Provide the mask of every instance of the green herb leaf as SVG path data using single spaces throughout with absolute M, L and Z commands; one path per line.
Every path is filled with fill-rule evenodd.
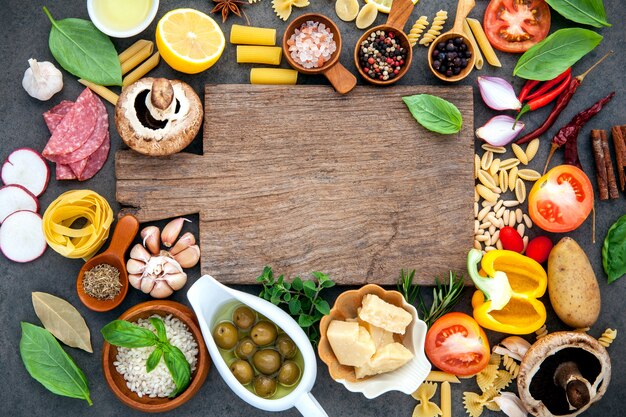
M 303 328 L 307 328 L 311 326 L 315 323 L 315 319 L 310 315 L 306 314 L 301 314 L 298 318 L 298 324 Z
M 602 36 L 588 29 L 576 28 L 560 29 L 526 51 L 520 58 L 512 74 L 530 80 L 544 81 L 553 79 L 570 67 L 592 50 L 603 40 Z
M 153 371 L 159 363 L 162 355 L 163 355 L 163 349 L 160 347 L 156 347 L 155 349 L 150 355 L 147 360 L 146 365 L 146 372 L 149 373 Z
M 419 293 L 419 286 L 413 284 L 415 274 L 416 270 L 412 270 L 410 273 L 406 273 L 402 268 L 397 284 L 397 288 L 400 293 L 402 293 L 405 299 L 408 303 L 413 304 L 415 301 Z
M 301 304 L 299 300 L 297 299 L 291 299 L 288 304 L 289 311 L 291 315 L 296 315 L 300 313 L 302 309 L 301 308 Z
M 26 369 L 31 376 L 49 390 L 55 394 L 73 398 L 84 399 L 88 404 L 92 405 L 86 377 L 49 331 L 29 323 L 21 322 L 22 336 L 20 342 L 20 354 Z
M 578 23 L 590 25 L 595 27 L 610 26 L 612 25 L 607 22 L 605 9 L 602 0 L 545 0 L 551 7 L 565 18 Z
M 101 328 L 101 332 L 106 341 L 113 345 L 130 348 L 152 346 L 156 345 L 159 340 L 157 336 L 151 331 L 149 329 L 143 328 L 124 320 L 115 320 Z
M 425 128 L 432 131 L 443 134 L 453 134 L 459 132 L 462 126 L 462 115 L 455 105 L 439 97 L 427 94 L 420 94 L 411 96 L 403 97 L 403 100 L 414 118 Z
M 306 296 L 310 298 L 314 298 L 316 294 L 317 290 L 315 282 L 311 281 L 312 280 L 307 280 L 306 282 L 305 280 L 303 284 L 304 288 L 304 292 Z
M 302 291 L 303 289 L 303 283 L 300 277 L 295 277 L 291 283 L 293 290 L 298 291 Z
M 429 327 L 439 318 L 452 310 L 459 300 L 464 286 L 464 281 L 463 276 L 458 276 L 450 270 L 449 274 L 448 283 L 435 277 L 435 287 L 433 290 L 433 300 L 430 309 L 428 309 L 420 293 L 418 293 L 419 300 L 418 311 L 422 319 Z
M 314 303 L 315 307 L 322 315 L 326 315 L 330 313 L 330 308 L 329 304 L 325 300 L 321 299 L 318 298 Z
M 152 317 L 148 319 L 157 332 L 157 336 L 160 342 L 165 343 L 169 343 L 166 333 L 166 329 L 164 324 L 162 320 L 160 318 Z
M 626 274 L 626 214 L 617 220 L 611 227 L 608 232 L 603 244 L 602 253 L 603 268 L 608 277 L 608 283 L 612 283 Z
M 190 366 L 185 357 L 182 351 L 178 348 L 169 344 L 164 347 L 163 355 L 165 363 L 171 375 L 176 386 L 176 391 L 171 394 L 170 397 L 174 397 L 184 391 L 190 383 L 191 375 L 191 371 Z

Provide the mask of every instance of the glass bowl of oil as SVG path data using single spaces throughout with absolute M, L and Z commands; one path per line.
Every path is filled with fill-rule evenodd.
M 148 27 L 155 17 L 159 6 L 159 0 L 87 0 L 87 9 L 91 20 L 98 29 L 109 36 L 117 38 L 127 38 L 138 34 Z

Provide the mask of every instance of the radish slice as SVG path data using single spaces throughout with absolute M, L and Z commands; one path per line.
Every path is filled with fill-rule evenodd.
M 40 154 L 36 151 L 30 148 L 20 148 L 13 151 L 7 158 L 2 167 L 1 174 L 2 181 L 7 185 L 13 184 L 22 185 L 35 196 L 41 195 L 46 189 L 49 179 L 50 172 L 46 163 Z
M 8 185 L 0 188 L 0 224 L 11 214 L 17 211 L 24 210 L 35 212 L 37 212 L 39 208 L 38 200 L 32 193 L 25 188 L 19 185 Z
M 5 256 L 11 260 L 21 263 L 29 262 L 41 256 L 44 252 L 47 246 L 42 227 L 42 219 L 40 215 L 31 211 L 21 210 L 8 216 L 4 221 L 0 229 L 0 249 Z

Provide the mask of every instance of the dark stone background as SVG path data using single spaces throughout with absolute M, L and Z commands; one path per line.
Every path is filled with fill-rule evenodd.
M 28 264 L 15 264 L 0 256 L 3 272 L 0 279 L 0 311 L 2 335 L 0 339 L 0 365 L 5 385 L 0 391 L 1 414 L 8 416 L 137 416 L 142 415 L 120 404 L 105 384 L 100 363 L 102 340 L 98 329 L 134 304 L 148 300 L 147 296 L 131 288 L 122 306 L 108 313 L 93 313 L 80 304 L 75 289 L 75 278 L 83 261 L 66 259 L 49 249 L 40 259 Z M 42 150 L 49 136 L 41 114 L 62 99 L 74 100 L 83 88 L 71 75 L 64 73 L 65 88 L 49 102 L 40 102 L 28 96 L 20 85 L 29 58 L 54 61 L 46 45 L 50 24 L 37 1 L 4 0 L 0 4 L 0 62 L 4 63 L 0 76 L 0 120 L 2 128 L 0 136 L 0 157 L 4 158 L 15 148 L 25 146 Z M 83 401 L 52 395 L 26 373 L 19 356 L 20 320 L 39 324 L 30 301 L 31 291 L 45 291 L 67 299 L 83 314 L 92 332 L 93 354 L 70 348 L 65 348 L 87 375 L 94 405 L 88 408 Z M 543 140 L 540 153 L 530 167 L 541 170 L 546 157 L 551 136 L 576 113 L 612 91 L 618 92 L 612 103 L 581 132 L 579 147 L 583 165 L 595 184 L 594 166 L 590 150 L 589 131 L 593 128 L 609 129 L 613 125 L 626 123 L 625 109 L 626 77 L 623 65 L 626 14 L 620 1 L 605 1 L 608 18 L 615 26 L 599 30 L 606 37 L 601 45 L 574 67 L 574 73 L 579 74 L 608 50 L 613 49 L 617 53 L 589 76 L 569 106 Z M 622 317 L 625 279 L 608 286 L 601 265 L 602 241 L 610 225 L 624 213 L 624 195 L 618 200 L 598 203 L 596 243 L 591 243 L 591 220 L 569 235 L 582 244 L 593 264 L 602 292 L 602 313 L 590 333 L 597 337 L 608 326 L 624 332 L 626 320 Z M 312 392 L 331 416 L 410 416 L 416 401 L 399 392 L 388 393 L 374 400 L 367 400 L 360 394 L 351 393 L 330 379 L 324 364 L 320 362 L 317 383 Z M 228 416 L 251 415 L 269 415 L 247 405 L 230 391 L 213 368 L 196 398 L 168 414 L 182 416 L 213 415 Z M 250 65 L 236 65 L 235 48 L 228 43 L 219 63 L 204 73 L 192 76 L 174 72 L 163 61 L 151 75 L 179 78 L 189 83 L 200 93 L 205 83 L 248 83 Z M 122 144 L 115 130 L 111 127 L 112 153 L 103 170 L 86 183 L 52 181 L 41 199 L 42 210 L 63 191 L 88 187 L 106 197 L 116 211 L 113 154 Z M 623 415 L 620 396 L 626 389 L 626 378 L 623 371 L 626 348 L 618 341 L 610 350 L 613 361 L 613 378 L 605 398 L 587 412 L 588 416 Z M 340 26 L 344 43 L 341 62 L 355 74 L 352 47 L 361 33 L 354 24 L 340 21 L 334 13 L 334 2 L 330 0 L 314 0 L 308 8 L 294 10 L 293 17 L 309 11 L 325 13 Z M 411 71 L 398 83 L 406 85 L 441 84 L 427 69 L 425 48 L 417 47 Z M 273 15 L 269 0 L 262 1 L 245 8 L 253 25 L 277 27 L 280 37 L 286 24 Z M 52 14 L 58 19 L 69 17 L 88 18 L 85 1 L 47 2 Z M 473 74 L 462 83 L 473 86 L 479 74 L 499 75 L 510 80 L 517 56 L 500 53 L 503 69 L 486 68 Z M 447 9 L 453 19 L 456 5 L 454 1 L 422 0 L 415 8 L 411 21 L 423 13 L 431 20 L 438 9 Z M 208 12 L 214 3 L 207 0 L 172 1 L 162 1 L 157 18 L 173 8 L 190 7 Z M 452 387 L 454 416 L 463 416 L 462 391 L 478 389 L 473 380 Z M 495 114 L 482 103 L 475 88 L 475 125 L 480 126 Z M 185 291 L 199 275 L 199 267 L 189 272 L 189 281 L 185 289 L 176 293 L 173 299 L 186 304 Z M 544 109 L 525 118 L 530 129 L 545 118 L 548 110 Z M 577 26 L 552 12 L 553 29 Z M 470 312 L 471 290 L 467 288 L 457 310 Z M 550 309 L 547 325 L 550 331 L 565 329 Z M 299 83 L 328 84 L 322 76 L 299 76 Z M 479 0 L 471 15 L 480 19 L 488 1 Z M 221 25 L 227 37 L 232 23 L 243 23 L 241 19 L 234 17 Z M 113 41 L 120 52 L 135 39 L 117 39 Z M 503 335 L 487 331 L 492 344 L 498 342 Z M 342 288 L 330 290 L 327 296 L 331 303 Z M 156 20 L 143 35 L 153 39 Z M 188 151 L 201 152 L 199 140 Z M 297 410 L 289 410 L 281 415 L 298 416 Z M 523 80 L 513 79 L 516 89 L 520 89 Z M 387 17 L 379 14 L 376 24 L 382 23 Z M 258 293 L 259 287 L 246 287 L 247 291 Z M 106 103 L 113 123 L 112 107 Z M 554 163 L 561 161 L 562 155 L 558 154 Z M 443 154 L 439 163 L 446 163 Z M 496 415 L 486 410 L 485 415 Z

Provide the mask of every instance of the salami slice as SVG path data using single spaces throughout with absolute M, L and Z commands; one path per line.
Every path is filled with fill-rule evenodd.
M 53 132 L 70 110 L 74 104 L 72 101 L 64 100 L 43 114 L 44 119 L 47 126 L 52 135 Z
M 85 158 L 79 161 L 68 164 L 68 165 L 76 177 L 80 179 L 80 177 L 85 169 L 87 165 L 88 157 Z
M 110 147 L 110 138 L 107 130 L 106 135 L 104 142 L 101 147 L 88 158 L 86 167 L 80 176 L 78 177 L 80 181 L 84 181 L 93 177 L 104 165 L 108 158 Z
M 73 106 L 55 129 L 42 154 L 48 159 L 52 156 L 69 154 L 83 145 L 90 137 L 96 125 L 97 113 L 96 101 L 92 99 L 93 93 L 87 87 L 79 96 Z
M 56 179 L 59 180 L 73 180 L 78 178 L 74 175 L 74 174 L 69 166 L 70 165 L 56 164 Z

